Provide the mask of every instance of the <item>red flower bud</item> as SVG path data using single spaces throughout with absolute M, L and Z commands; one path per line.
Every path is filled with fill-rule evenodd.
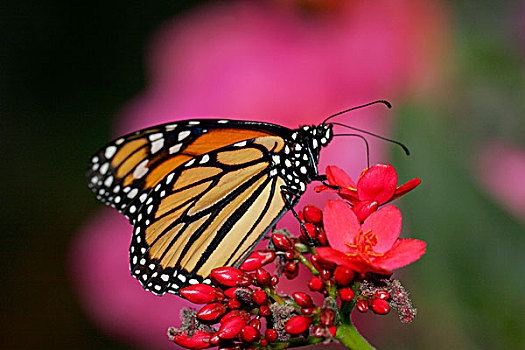
M 238 335 L 246 324 L 246 323 L 241 317 L 237 316 L 233 316 L 225 320 L 221 325 L 217 334 L 222 339 L 232 339 Z
M 250 276 L 249 276 L 238 269 L 233 267 L 221 267 L 215 269 L 211 272 L 210 276 L 219 283 L 230 287 L 237 286 L 247 286 L 251 284 L 251 280 Z
M 244 294 L 247 296 L 241 299 L 244 299 L 242 300 L 251 298 L 251 294 L 253 293 L 252 289 L 248 287 L 233 287 L 224 291 L 224 295 L 231 299 L 235 299 Z
M 336 282 L 339 286 L 347 286 L 353 281 L 354 277 L 354 272 L 350 267 L 346 266 L 337 266 L 334 272 L 334 278 Z
M 321 269 L 320 271 L 319 269 L 319 274 L 322 279 L 327 280 L 331 278 L 332 274 L 330 271 L 330 270 L 325 269 Z
M 332 327 L 328 327 L 328 329 L 332 337 L 335 337 L 337 330 L 336 326 L 330 326 Z
M 272 313 L 271 312 L 270 308 L 266 305 L 261 305 L 259 309 L 259 315 L 262 316 L 268 316 Z
M 363 313 L 367 312 L 369 308 L 368 302 L 367 301 L 362 299 L 358 299 L 356 303 L 357 310 Z
M 306 228 L 306 234 L 304 231 L 302 227 L 301 228 L 301 234 L 306 241 L 308 242 L 308 238 L 309 236 L 311 240 L 315 240 L 316 238 L 316 226 L 310 223 L 306 222 L 304 223 L 303 224 L 305 230 Z
M 269 342 L 267 343 L 272 343 L 276 341 L 278 336 L 278 332 L 274 329 L 266 329 L 265 334 L 265 339 Z
M 228 319 L 232 317 L 238 317 L 242 318 L 245 322 L 249 322 L 251 316 L 250 315 L 247 311 L 241 310 L 233 310 L 223 316 L 220 322 L 223 323 Z
M 253 271 L 271 262 L 275 259 L 276 255 L 274 251 L 270 250 L 258 250 L 251 253 L 245 260 L 239 269 L 243 271 Z
M 317 239 L 320 245 L 324 246 L 328 246 L 328 240 L 325 232 L 323 231 L 319 231 L 317 235 Z
M 197 284 L 190 286 L 186 287 L 180 290 L 180 295 L 184 298 L 194 303 L 199 304 L 205 304 L 224 300 L 224 295 L 222 290 L 206 284 Z
M 341 288 L 339 291 L 339 295 L 342 301 L 348 302 L 353 300 L 355 296 L 355 295 L 354 291 L 350 288 L 349 287 L 347 288 Z
M 302 222 L 306 221 L 304 219 L 304 214 L 303 210 L 301 210 L 297 213 L 298 215 L 298 217 L 301 222 Z
M 259 286 L 264 287 L 269 286 L 271 281 L 271 277 L 269 273 L 266 270 L 262 269 L 257 269 L 255 273 L 256 279 L 259 285 Z
M 369 301 L 370 306 L 373 312 L 377 314 L 383 315 L 389 313 L 390 309 L 390 307 L 387 301 L 383 299 L 375 298 L 371 298 Z
M 288 320 L 285 326 L 285 330 L 290 334 L 294 335 L 298 335 L 306 331 L 310 325 L 312 321 L 310 317 L 304 316 L 294 316 Z
M 272 241 L 277 249 L 283 251 L 284 251 L 288 250 L 292 248 L 292 243 L 289 238 L 281 234 L 275 233 L 271 236 L 272 240 Z
M 264 290 L 256 290 L 252 295 L 252 301 L 258 305 L 263 305 L 267 304 L 268 300 L 268 296 Z
M 304 220 L 308 222 L 313 224 L 318 225 L 322 222 L 322 211 L 318 208 L 314 206 L 310 205 L 308 205 L 304 207 L 303 212 Z
M 383 290 L 378 290 L 374 292 L 373 297 L 375 298 L 387 300 L 390 299 L 390 295 L 387 291 Z
M 324 326 L 332 326 L 334 322 L 335 318 L 335 311 L 331 309 L 327 308 L 323 308 L 320 313 L 320 323 Z
M 303 292 L 296 292 L 292 294 L 294 301 L 301 307 L 305 307 L 307 308 L 312 306 L 313 305 L 313 301 L 311 297 L 307 294 Z
M 252 326 L 248 325 L 244 327 L 243 327 L 241 331 L 241 338 L 245 341 L 250 343 L 255 341 L 259 339 L 260 337 L 260 332 L 255 328 Z
M 183 347 L 193 349 L 204 349 L 210 347 L 210 339 L 212 336 L 212 334 L 207 332 L 201 331 L 195 331 L 190 337 L 188 334 L 188 330 L 185 331 L 169 335 L 170 339 L 177 344 Z
M 308 282 L 308 286 L 310 290 L 315 291 L 322 291 L 324 288 L 324 284 L 323 280 L 319 277 L 315 276 L 316 277 L 312 277 Z
M 303 308 L 301 309 L 301 313 L 304 315 L 312 315 L 314 311 L 314 308 L 310 307 L 306 307 L 308 308 Z
M 321 338 L 324 337 L 325 330 L 324 329 L 321 325 L 316 325 L 312 330 L 315 337 Z
M 299 273 L 299 272 L 298 268 L 295 272 L 292 272 L 284 271 L 284 274 L 287 279 L 291 280 L 297 277 Z
M 213 345 L 217 345 L 220 341 L 220 338 L 216 332 L 210 339 L 210 343 L 215 344 Z
M 214 320 L 222 316 L 226 311 L 226 307 L 224 304 L 220 303 L 212 303 L 206 305 L 198 312 L 197 317 L 202 320 L 209 321 Z
M 257 330 L 260 331 L 262 325 L 260 319 L 256 318 L 253 318 L 249 323 L 249 325 L 253 327 Z
M 287 260 L 293 260 L 295 258 L 295 254 L 293 250 L 287 250 L 284 255 Z
M 229 309 L 237 309 L 241 307 L 241 302 L 239 300 L 235 299 L 230 299 L 227 304 Z
M 366 200 L 365 201 L 361 201 L 356 204 L 352 209 L 356 215 L 357 218 L 359 222 L 363 222 L 368 216 L 377 210 L 378 206 L 378 201 Z
M 271 286 L 276 286 L 279 282 L 279 277 L 275 275 L 274 274 L 271 278 Z

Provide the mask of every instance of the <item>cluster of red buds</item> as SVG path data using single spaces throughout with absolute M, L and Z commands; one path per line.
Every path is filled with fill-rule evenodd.
M 355 213 L 346 213 L 360 203 L 355 198 L 353 206 L 346 208 L 347 204 L 334 202 L 323 211 L 315 206 L 306 206 L 298 213 L 301 234 L 297 237 L 291 235 L 286 229 L 276 230 L 268 237 L 268 249 L 253 251 L 240 267 L 222 267 L 213 270 L 210 276 L 213 285 L 197 284 L 181 289 L 180 295 L 193 303 L 204 305 L 198 310 L 183 310 L 183 324 L 180 329 L 170 328 L 168 334 L 171 340 L 182 347 L 193 349 L 216 347 L 220 349 L 281 349 L 337 340 L 348 346 L 350 342 L 355 349 L 367 349 L 368 343 L 363 339 L 356 339 L 350 315 L 354 309 L 363 312 L 371 311 L 379 315 L 386 315 L 392 308 L 398 311 L 402 322 L 410 322 L 415 316 L 415 310 L 412 306 L 407 293 L 398 280 L 391 279 L 390 267 L 395 266 L 395 261 L 374 251 L 381 248 L 385 252 L 395 252 L 397 246 L 405 247 L 405 253 L 412 253 L 411 260 L 417 260 L 421 248 L 418 240 L 402 240 L 397 238 L 400 216 L 397 211 L 387 206 L 385 210 L 378 210 L 377 200 L 360 219 Z M 302 264 L 312 275 L 302 287 L 298 284 L 294 286 L 294 292 L 288 293 L 278 290 L 280 278 L 295 279 Z M 352 240 L 343 236 L 350 230 Z M 346 220 L 350 220 L 350 228 L 346 227 Z M 336 243 L 336 239 L 344 242 Z M 405 258 L 405 264 L 410 260 Z

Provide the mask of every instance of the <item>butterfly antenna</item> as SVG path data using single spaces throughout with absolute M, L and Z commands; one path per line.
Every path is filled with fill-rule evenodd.
M 387 106 L 389 109 L 393 107 L 392 106 L 391 103 L 385 100 L 377 100 L 372 102 L 355 107 L 350 108 L 337 113 L 330 116 L 325 119 L 322 123 L 323 124 L 324 124 L 329 120 L 335 117 L 340 115 L 351 111 L 354 110 L 366 107 L 374 104 L 381 103 Z
M 369 144 L 367 140 L 364 136 L 357 134 L 334 134 L 334 136 L 348 136 L 357 137 L 364 141 L 366 148 L 366 154 L 367 164 L 367 168 L 370 168 L 370 159 Z
M 372 136 L 395 144 L 399 146 L 403 149 L 407 156 L 410 155 L 410 152 L 407 146 L 406 146 L 402 143 L 398 141 L 381 136 L 362 129 L 357 128 L 349 126 L 344 124 L 338 123 L 332 123 L 333 125 L 337 125 L 343 127 Z

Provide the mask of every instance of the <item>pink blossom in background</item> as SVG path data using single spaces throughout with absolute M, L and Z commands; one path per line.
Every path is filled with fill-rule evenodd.
M 159 123 L 197 117 L 214 117 L 265 121 L 292 127 L 307 123 L 319 123 L 327 116 L 340 110 L 376 99 L 387 98 L 395 103 L 408 94 L 426 94 L 430 87 L 439 86 L 440 64 L 447 53 L 448 25 L 446 14 L 441 5 L 428 1 L 407 1 L 382 0 L 373 2 L 344 2 L 336 12 L 302 13 L 292 6 L 283 6 L 278 2 L 222 2 L 202 7 L 166 24 L 154 35 L 146 58 L 149 75 L 147 88 L 124 107 L 116 120 L 116 136 Z M 127 254 L 132 228 L 116 211 L 104 212 L 93 217 L 82 229 L 73 244 L 71 258 L 73 281 L 83 305 L 101 329 L 137 346 L 148 348 L 176 348 L 165 335 L 167 325 L 179 325 L 178 310 L 186 304 L 182 299 L 169 295 L 159 298 L 145 291 L 129 274 Z M 356 178 L 366 165 L 364 144 L 355 138 L 339 138 L 322 151 L 320 169 L 329 164 L 337 164 Z M 341 117 L 340 121 L 387 136 L 393 114 L 379 104 Z M 394 146 L 370 138 L 372 162 L 386 161 L 386 149 Z M 329 194 L 306 193 L 298 207 L 334 197 Z M 297 230 L 297 222 L 287 214 L 279 226 Z
M 165 332 L 178 318 L 181 307 L 186 307 L 194 305 L 174 295 L 167 295 L 162 298 L 144 291 L 142 287 L 129 273 L 129 264 L 128 249 L 132 227 L 124 216 L 115 214 L 112 209 L 105 208 L 93 217 L 78 233 L 70 249 L 71 275 L 82 305 L 88 315 L 103 331 L 127 340 L 132 344 L 151 349 L 173 349 L 172 344 L 166 341 Z
M 483 188 L 508 210 L 521 220 L 525 222 L 525 183 L 523 180 L 523 174 L 525 174 L 525 149 L 503 144 L 497 141 L 494 141 L 483 146 L 479 153 L 476 166 L 476 171 Z

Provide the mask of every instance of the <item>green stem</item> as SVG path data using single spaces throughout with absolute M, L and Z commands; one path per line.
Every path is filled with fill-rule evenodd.
M 337 327 L 336 338 L 344 345 L 348 348 L 354 350 L 375 350 L 375 348 L 368 343 L 361 335 L 353 325 L 352 323 L 343 323 Z
M 374 350 L 375 348 L 368 343 L 362 336 L 354 326 L 351 319 L 351 314 L 354 308 L 355 304 L 355 300 L 348 302 L 344 302 L 341 304 L 340 311 L 341 324 L 337 326 L 337 331 L 335 337 L 337 339 L 344 345 L 349 349 L 354 350 Z
M 317 270 L 311 262 L 302 254 L 300 252 L 296 251 L 295 253 L 297 260 L 303 264 L 304 265 L 310 270 L 313 275 L 318 276 L 319 274 L 318 270 Z

